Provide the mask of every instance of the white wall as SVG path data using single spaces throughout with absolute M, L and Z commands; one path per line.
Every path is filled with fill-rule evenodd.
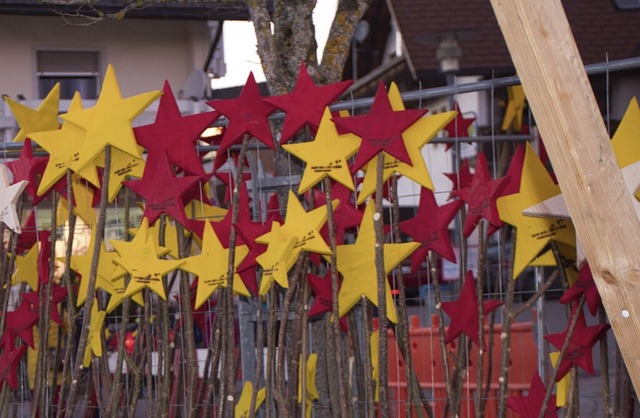
M 161 89 L 165 79 L 169 80 L 175 93 L 182 89 L 185 81 L 193 69 L 202 67 L 208 51 L 210 36 L 206 21 L 182 21 L 135 19 L 124 19 L 120 21 L 106 21 L 86 26 L 70 25 L 60 17 L 14 16 L 2 15 L 0 21 L 0 93 L 14 97 L 21 93 L 28 99 L 37 98 L 35 68 L 35 52 L 36 47 L 61 48 L 98 49 L 102 51 L 103 69 L 110 63 L 115 67 L 123 96 L 128 96 L 151 90 Z

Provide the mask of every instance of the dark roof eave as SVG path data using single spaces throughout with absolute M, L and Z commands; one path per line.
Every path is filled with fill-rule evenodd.
M 159 6 L 149 6 L 127 12 L 126 17 L 131 18 L 189 20 L 249 20 L 249 14 L 247 8 L 239 3 L 235 5 L 225 5 L 212 1 L 199 3 L 187 4 L 180 3 L 166 4 Z M 97 17 L 96 9 L 105 14 L 114 14 L 122 10 L 126 3 L 124 1 L 102 0 L 95 4 L 95 9 L 87 6 L 47 3 L 31 0 L 0 0 L 0 15 L 52 16 L 57 16 L 64 14 Z

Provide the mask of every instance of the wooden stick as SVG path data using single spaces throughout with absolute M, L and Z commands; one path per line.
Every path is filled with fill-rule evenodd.
M 632 205 L 632 197 L 627 190 L 610 143 L 609 137 L 592 90 L 560 0 L 531 1 L 527 0 L 492 0 L 492 4 L 540 131 L 542 135 L 575 227 L 579 236 L 636 391 L 640 392 L 640 318 L 636 301 L 640 299 L 640 260 L 637 256 L 640 250 L 637 238 L 640 234 L 640 223 Z

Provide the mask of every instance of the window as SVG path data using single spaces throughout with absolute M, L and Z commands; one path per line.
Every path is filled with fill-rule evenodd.
M 38 87 L 39 98 L 43 99 L 55 84 L 59 82 L 61 87 L 60 94 L 60 99 L 71 99 L 76 91 L 80 92 L 83 99 L 96 99 L 98 94 L 99 58 L 99 51 L 71 51 L 59 50 L 57 51 L 36 51 Z

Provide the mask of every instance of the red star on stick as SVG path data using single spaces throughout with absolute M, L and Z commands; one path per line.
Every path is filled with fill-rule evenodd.
M 411 262 L 413 272 L 417 271 L 421 263 L 426 259 L 429 250 L 432 250 L 451 262 L 455 262 L 456 257 L 451 243 L 448 228 L 449 225 L 464 203 L 458 200 L 453 201 L 441 206 L 438 206 L 433 193 L 430 189 L 422 188 L 421 192 L 420 201 L 416 215 L 413 218 L 400 222 L 399 226 L 401 231 L 410 236 L 414 242 L 419 242 L 421 245 L 414 252 L 411 256 Z
M 383 151 L 412 167 L 412 163 L 402 137 L 402 133 L 424 115 L 428 111 L 424 109 L 412 109 L 397 111 L 393 111 L 384 84 L 380 82 L 369 114 L 349 117 L 340 117 L 332 119 L 339 128 L 357 135 L 363 139 L 352 169 L 354 173 L 375 157 L 379 153 Z
M 163 212 L 170 216 L 184 227 L 189 229 L 189 225 L 184 208 L 183 197 L 187 190 L 200 179 L 196 176 L 176 177 L 172 169 L 167 156 L 164 154 L 161 158 L 157 159 L 154 164 L 146 164 L 142 180 L 132 180 L 124 182 L 123 184 L 144 198 L 145 202 L 145 206 L 143 216 L 147 218 L 150 224 L 154 223 Z
M 29 181 L 25 189 L 33 201 L 33 205 L 38 204 L 45 196 L 37 196 L 37 191 L 39 180 L 38 176 L 42 175 L 46 167 L 48 157 L 33 157 L 31 139 L 25 138 L 23 146 L 19 158 L 15 160 L 6 163 L 6 165 L 13 175 L 13 183 L 24 180 Z
M 442 173 L 452 181 L 452 191 L 449 196 L 448 200 L 453 199 L 455 191 L 460 189 L 465 188 L 470 186 L 473 179 L 473 175 L 470 170 L 468 160 L 464 159 L 460 165 L 458 172 L 450 173 Z
M 37 324 L 39 315 L 31 310 L 29 303 L 23 300 L 21 304 L 13 311 L 6 312 L 6 328 L 0 340 L 0 346 L 4 347 L 5 350 L 9 349 L 11 351 L 15 349 L 15 338 L 18 337 L 22 339 L 26 344 L 32 348 L 35 348 L 33 336 L 33 326 Z
M 610 324 L 601 324 L 587 327 L 584 316 L 584 312 L 581 309 L 578 313 L 574 310 L 573 315 L 578 315 L 577 321 L 573 334 L 569 340 L 569 344 L 561 361 L 556 378 L 556 382 L 560 381 L 570 370 L 574 365 L 578 365 L 589 374 L 594 375 L 594 370 L 592 356 L 592 347 L 607 331 L 610 327 Z M 559 350 L 561 349 L 568 333 L 568 329 L 563 332 L 545 336 L 545 339 L 555 346 Z
M 530 387 L 526 396 L 511 397 L 507 399 L 507 406 L 515 412 L 519 414 L 521 418 L 538 418 L 546 392 L 546 388 L 539 374 L 537 372 L 533 377 Z M 556 396 L 552 394 L 548 402 L 544 417 L 547 418 L 557 418 Z
M 39 284 L 48 284 L 50 276 L 50 260 L 51 250 L 50 231 L 40 231 L 38 234 L 38 238 L 40 242 L 40 247 L 37 260 L 38 264 L 37 268 L 38 272 Z
M 216 158 L 215 168 L 221 167 L 226 158 L 226 151 L 230 146 L 241 142 L 245 134 L 252 135 L 271 149 L 275 149 L 272 133 L 267 117 L 274 112 L 275 107 L 265 101 L 260 94 L 258 86 L 251 72 L 238 98 L 209 101 L 207 104 L 226 116 L 228 121 Z
M 450 123 L 443 128 L 448 133 L 448 137 L 452 138 L 469 137 L 469 128 L 473 123 L 476 119 L 475 117 L 465 118 L 460 110 L 457 100 L 454 103 L 454 110 L 457 112 L 455 118 L 449 122 Z M 446 145 L 446 150 L 449 150 L 454 144 L 448 143 Z
M 476 169 L 471 184 L 467 187 L 454 191 L 453 194 L 465 202 L 468 206 L 467 212 L 463 229 L 463 234 L 465 238 L 469 237 L 475 228 L 479 221 L 483 218 L 496 228 L 501 227 L 503 223 L 500 218 L 496 204 L 496 200 L 508 182 L 508 177 L 492 180 L 487 165 L 486 158 L 483 152 L 480 152 L 477 157 Z
M 522 145 L 518 145 L 514 153 L 508 170 L 505 177 L 509 179 L 505 186 L 497 195 L 494 200 L 494 203 L 500 197 L 518 193 L 520 188 L 521 178 L 523 169 L 525 153 L 525 147 Z M 487 230 L 487 235 L 491 235 L 496 232 L 499 228 L 490 223 L 489 224 Z
M 207 112 L 185 116 L 181 115 L 179 108 L 168 82 L 165 81 L 155 121 L 155 123 L 134 128 L 134 132 L 137 142 L 148 151 L 147 164 L 152 163 L 154 159 L 162 158 L 162 151 L 166 152 L 169 162 L 190 174 L 202 177 L 207 177 L 195 147 L 198 136 L 219 117 L 220 113 L 215 111 Z
M 65 287 L 61 286 L 52 286 L 52 298 L 50 302 L 50 320 L 62 326 L 62 322 L 57 306 L 60 303 L 67 297 L 67 291 Z M 38 291 L 33 291 L 22 294 L 23 298 L 27 302 L 31 305 L 31 309 L 35 312 L 39 312 L 40 303 Z
M 479 347 L 478 303 L 478 297 L 476 293 L 475 281 L 472 272 L 468 271 L 466 277 L 465 282 L 458 298 L 455 302 L 442 302 L 442 308 L 450 318 L 450 324 L 445 337 L 445 343 L 447 344 L 451 342 L 463 332 L 471 340 Z M 483 301 L 483 311 L 485 315 L 498 308 L 503 303 L 500 301 L 491 300 L 489 301 Z
M 331 191 L 331 199 L 340 201 L 338 206 L 333 209 L 333 219 L 335 227 L 336 241 L 338 245 L 342 244 L 344 240 L 344 235 L 347 230 L 358 227 L 362 220 L 363 212 L 353 205 L 352 196 L 353 192 L 341 184 L 336 182 L 332 182 Z M 325 194 L 315 188 L 314 193 L 315 204 L 314 207 L 326 206 L 326 201 Z M 326 222 L 320 231 L 322 236 L 328 243 L 328 226 Z
M 331 273 L 328 269 L 326 273 L 323 277 L 311 274 L 307 274 L 307 280 L 315 295 L 313 303 L 308 313 L 309 318 L 328 312 L 332 312 L 332 288 Z
M 24 355 L 28 347 L 24 345 L 13 351 L 5 350 L 0 357 L 0 386 L 3 381 L 6 381 L 11 388 L 15 390 L 18 388 L 17 375 L 17 368 L 21 359 Z
M 17 248 L 16 250 L 17 254 L 22 254 L 27 251 L 36 243 L 37 239 L 37 232 L 35 220 L 35 210 L 32 209 L 29 213 L 25 222 L 22 228 L 22 233 L 18 235 Z
M 565 304 L 579 300 L 580 295 L 584 294 L 586 303 L 589 311 L 594 317 L 601 303 L 601 299 L 588 263 L 586 263 L 580 268 L 577 281 L 567 290 L 559 300 L 560 303 Z
M 269 103 L 286 113 L 280 140 L 281 145 L 287 143 L 296 133 L 307 125 L 315 132 L 317 130 L 325 108 L 334 101 L 352 84 L 351 80 L 320 86 L 315 85 L 303 61 L 301 65 L 296 83 L 291 93 L 264 99 Z

